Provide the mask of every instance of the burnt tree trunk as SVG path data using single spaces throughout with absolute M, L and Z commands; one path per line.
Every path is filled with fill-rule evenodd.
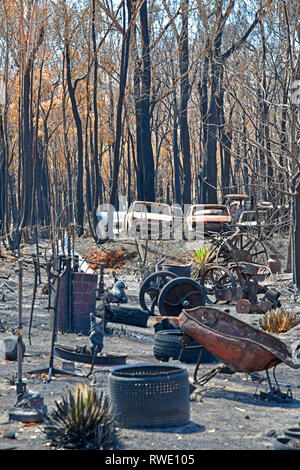
M 258 23 L 259 17 L 259 12 L 257 12 L 252 23 L 242 37 L 234 43 L 222 54 L 221 50 L 223 34 L 225 25 L 234 7 L 234 2 L 230 2 L 226 9 L 225 13 L 222 12 L 223 6 L 223 0 L 216 1 L 216 22 L 214 26 L 215 36 L 207 41 L 208 46 L 207 51 L 208 62 L 206 68 L 210 65 L 211 73 L 210 104 L 207 113 L 207 117 L 204 121 L 203 125 L 205 129 L 204 134 L 206 139 L 205 146 L 206 187 L 207 203 L 217 203 L 217 148 L 218 128 L 220 120 L 220 110 L 218 106 L 218 100 L 223 87 L 223 68 L 228 58 L 237 50 L 242 46 Z M 207 79 L 204 73 L 203 80 Z M 199 89 L 203 89 L 200 85 Z
M 0 172 L 0 232 L 4 233 L 3 232 L 5 225 L 5 220 L 7 216 L 6 206 L 7 198 L 6 191 L 7 193 L 7 155 L 5 143 L 4 132 L 3 117 L 1 112 L 0 114 Z
M 120 148 L 122 133 L 122 114 L 127 76 L 129 53 L 129 46 L 130 42 L 131 28 L 126 31 L 125 6 L 123 6 L 123 32 L 121 56 L 120 78 L 119 93 L 116 118 L 116 127 L 114 149 L 112 176 L 112 184 L 110 194 L 110 199 L 109 201 L 112 206 L 117 206 L 118 185 L 118 181 L 120 166 Z M 127 0 L 126 5 L 127 3 L 128 20 L 127 22 L 130 26 L 131 16 L 131 1 Z
M 134 97 L 135 107 L 136 141 L 136 167 L 137 189 L 137 196 L 138 200 L 144 200 L 144 189 L 143 174 L 144 176 L 143 164 L 141 138 L 141 128 L 142 124 L 141 113 L 141 61 L 138 55 L 137 46 L 137 41 L 136 32 L 137 28 L 134 24 L 133 33 L 133 40 L 134 60 L 135 64 L 134 73 Z
M 209 64 L 209 60 L 207 55 L 205 55 L 202 67 L 202 78 L 198 85 L 198 90 L 200 98 L 200 111 L 202 122 L 202 135 L 203 145 L 202 145 L 204 157 L 202 160 L 202 169 L 199 169 L 198 176 L 200 183 L 200 191 L 199 202 L 206 204 L 207 186 L 206 182 L 207 172 L 206 147 L 207 141 L 207 135 L 208 131 L 207 122 L 208 98 L 208 78 Z M 208 48 L 208 43 L 205 47 Z
M 20 224 L 20 229 L 30 225 L 31 219 L 32 200 L 33 190 L 33 167 L 32 144 L 32 130 L 30 124 L 30 102 L 31 74 L 32 64 L 31 61 L 25 71 L 23 79 L 22 108 L 22 141 L 21 145 L 22 151 L 22 162 L 23 166 L 22 177 L 22 188 L 21 192 L 22 200 L 22 208 Z
M 300 289 L 300 184 L 298 184 L 296 189 L 295 204 L 295 217 L 294 240 L 294 281 L 296 285 L 297 288 Z
M 151 69 L 150 54 L 149 39 L 148 24 L 147 1 L 145 0 L 140 10 L 141 38 L 142 46 L 141 69 L 141 118 L 142 122 L 141 129 L 141 150 L 143 162 L 143 166 L 144 200 L 155 201 L 155 177 L 153 152 L 151 139 L 150 118 L 150 100 L 151 78 Z
M 189 52 L 188 29 L 188 0 L 182 0 L 182 23 L 179 48 L 179 61 L 181 78 L 180 83 L 180 88 L 181 98 L 179 118 L 180 128 L 180 139 L 183 164 L 183 190 L 182 199 L 184 204 L 191 204 L 191 164 L 190 141 L 187 110 L 190 92 L 189 73 L 188 75 L 189 67 Z
M 92 5 L 92 33 L 93 55 L 94 64 L 93 85 L 93 106 L 94 126 L 93 155 L 94 159 L 95 179 L 95 189 L 93 213 L 94 221 L 95 227 L 97 223 L 96 211 L 98 204 L 102 202 L 102 179 L 100 171 L 98 136 L 98 107 L 97 103 L 98 83 L 98 61 L 96 40 L 95 23 L 95 0 L 93 0 Z
M 83 235 L 84 229 L 84 219 L 83 174 L 83 160 L 84 156 L 83 147 L 83 143 L 82 122 L 79 113 L 75 94 L 77 81 L 73 86 L 72 82 L 71 71 L 70 52 L 70 48 L 67 40 L 65 46 L 66 69 L 66 73 L 69 96 L 71 101 L 72 111 L 76 127 L 77 137 L 77 174 L 76 197 L 76 216 L 77 232 L 79 236 Z

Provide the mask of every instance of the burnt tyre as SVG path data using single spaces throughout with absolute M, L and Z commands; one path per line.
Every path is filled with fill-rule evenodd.
M 110 304 L 109 308 L 109 312 L 108 321 L 112 323 L 118 323 L 137 326 L 142 327 L 146 329 L 149 316 L 149 312 L 136 307 L 127 306 L 123 306 Z
M 155 358 L 160 361 L 167 362 L 171 359 L 178 360 L 182 349 L 182 345 L 180 342 L 182 339 L 184 333 L 178 329 L 179 330 L 164 330 L 156 332 L 154 337 L 153 352 Z M 201 352 L 201 345 L 197 341 L 191 340 L 188 344 L 188 346 L 198 346 L 200 349 L 185 350 L 182 355 L 180 361 L 184 363 L 197 363 L 199 356 Z M 217 358 L 205 349 L 200 363 L 212 363 L 219 362 Z
M 110 403 L 113 417 L 117 425 L 121 427 L 137 429 L 140 428 L 157 428 L 178 426 L 182 426 L 188 424 L 190 420 L 189 395 L 190 390 L 188 376 L 188 371 L 183 367 L 160 364 L 137 364 L 135 365 L 121 366 L 111 369 L 108 379 Z

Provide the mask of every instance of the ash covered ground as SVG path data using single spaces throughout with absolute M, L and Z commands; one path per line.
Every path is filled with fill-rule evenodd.
M 272 450 L 276 436 L 281 436 L 285 429 L 297 426 L 300 419 L 300 370 L 291 368 L 281 362 L 276 369 L 276 376 L 285 391 L 285 384 L 290 384 L 293 398 L 282 403 L 263 401 L 258 395 L 268 387 L 265 381 L 259 384 L 243 373 L 221 374 L 212 379 L 203 387 L 197 387 L 190 396 L 190 421 L 188 425 L 173 429 L 138 430 L 118 428 L 120 447 L 125 450 Z M 32 265 L 24 263 L 23 327 L 23 341 L 27 347 L 22 366 L 27 389 L 40 392 L 49 411 L 55 406 L 55 402 L 69 389 L 74 391 L 77 383 L 94 381 L 96 390 L 108 392 L 108 381 L 109 367 L 95 366 L 92 378 L 75 377 L 65 374 L 54 374 L 48 383 L 46 373 L 34 372 L 49 368 L 52 329 L 45 286 L 47 280 L 45 270 L 41 270 L 42 283 L 38 288 L 31 330 L 31 345 L 28 338 L 29 325 L 34 282 Z M 0 359 L 0 449 L 31 450 L 52 450 L 43 431 L 43 423 L 37 424 L 9 421 L 9 411 L 15 407 L 17 397 L 15 381 L 18 368 L 17 361 L 5 361 Z M 108 324 L 109 330 L 104 339 L 103 352 L 127 355 L 127 364 L 157 362 L 153 355 L 154 317 L 149 317 L 146 328 L 114 323 Z M 105 268 L 104 273 L 105 288 L 112 286 L 114 273 L 126 282 L 128 288 L 126 292 L 130 305 L 138 306 L 138 296 L 141 277 L 135 245 L 115 242 L 98 248 L 91 239 L 76 240 L 76 250 L 83 256 L 96 250 L 108 251 L 119 248 L 128 254 L 123 266 Z M 15 332 L 18 325 L 18 287 L 17 258 L 7 251 L 0 261 L 1 276 L 9 276 L 7 282 L 15 292 L 5 291 L 5 299 L 0 302 L 1 335 Z M 269 285 L 280 290 L 282 307 L 300 316 L 300 299 L 291 288 L 291 280 L 274 276 L 268 279 Z M 190 258 L 179 243 L 157 243 L 150 246 L 149 256 L 154 263 L 161 256 L 181 262 L 190 262 Z M 73 347 L 88 344 L 88 337 L 80 334 L 58 332 L 56 342 Z M 260 314 L 237 314 L 233 303 L 225 307 L 231 314 L 258 328 Z M 300 336 L 300 325 L 276 336 L 289 345 Z M 284 265 L 287 244 L 281 240 L 276 246 Z M 89 365 L 75 363 L 75 371 L 84 376 L 89 372 Z M 35 253 L 35 246 L 23 246 L 24 261 Z M 182 364 L 188 371 L 192 382 L 195 364 Z M 54 356 L 54 367 L 62 371 L 63 360 Z M 207 372 L 215 366 L 201 364 L 199 374 Z M 40 248 L 41 253 L 49 247 L 46 241 Z

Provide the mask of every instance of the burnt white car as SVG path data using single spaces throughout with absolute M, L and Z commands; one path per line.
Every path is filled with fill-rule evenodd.
M 197 204 L 191 206 L 188 210 L 186 217 L 186 226 L 188 234 L 190 235 L 194 233 L 203 231 L 204 233 L 208 231 L 217 232 L 225 231 L 229 229 L 232 222 L 232 218 L 228 208 L 226 205 L 210 204 Z
M 130 206 L 124 220 L 124 230 L 128 236 L 141 239 L 167 239 L 171 238 L 173 217 L 171 209 L 169 205 L 164 203 L 141 201 L 135 201 Z

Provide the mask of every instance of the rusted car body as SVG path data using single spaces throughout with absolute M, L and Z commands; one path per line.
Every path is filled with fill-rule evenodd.
M 228 194 L 224 196 L 223 200 L 223 204 L 227 206 L 231 215 L 232 219 L 232 223 L 235 224 L 239 221 L 241 214 L 245 211 L 251 210 L 250 209 L 250 201 L 251 201 L 249 196 L 245 194 Z
M 259 330 L 236 318 L 220 310 L 213 307 L 200 306 L 192 309 L 183 310 L 178 317 L 178 325 L 184 333 L 196 341 L 234 371 L 247 373 L 258 371 L 266 370 L 273 367 L 282 362 L 293 368 L 300 368 L 300 362 L 294 358 L 290 349 L 284 343 L 274 336 L 263 331 Z
M 191 206 L 188 211 L 186 217 L 186 224 L 187 232 L 190 234 L 196 231 L 213 231 L 215 232 L 228 230 L 232 222 L 232 218 L 229 211 L 228 207 L 224 205 L 212 204 L 197 204 Z
M 256 231 L 263 229 L 268 223 L 268 216 L 267 211 L 259 209 L 255 210 L 257 211 L 243 211 L 240 215 L 238 222 L 237 221 L 236 226 L 244 230 L 251 230 L 255 232 Z
M 224 196 L 223 200 L 223 204 L 225 205 L 229 205 L 233 202 L 243 203 L 244 206 L 246 211 L 246 207 L 250 204 L 250 196 L 249 196 L 246 194 L 242 194 L 236 193 L 238 194 L 228 194 Z
M 141 239 L 159 239 L 157 238 L 167 239 L 171 238 L 173 221 L 173 217 L 170 206 L 168 204 L 152 202 L 139 201 L 135 201 L 130 206 L 124 220 L 124 229 L 128 236 Z

